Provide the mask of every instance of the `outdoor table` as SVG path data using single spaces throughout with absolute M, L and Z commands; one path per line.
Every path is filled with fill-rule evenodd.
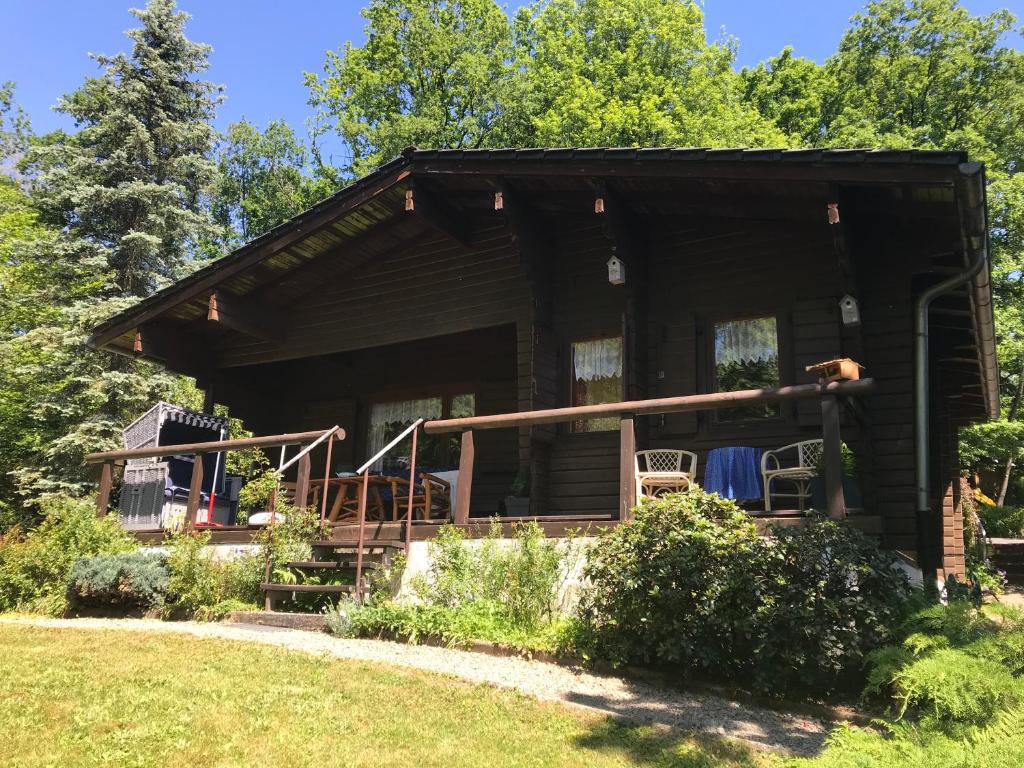
M 704 491 L 717 493 L 724 498 L 740 501 L 755 500 L 762 498 L 762 486 L 760 465 L 763 449 L 739 446 L 718 448 L 709 450 L 704 475 Z

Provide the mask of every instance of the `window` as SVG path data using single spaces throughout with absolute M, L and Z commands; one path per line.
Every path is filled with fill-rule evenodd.
M 621 336 L 572 343 L 572 402 L 574 406 L 594 405 L 621 401 L 623 397 L 623 344 Z M 619 419 L 615 416 L 584 420 L 573 422 L 573 432 L 590 432 L 614 430 L 619 428 Z
M 443 396 L 375 403 L 371 406 L 367 456 L 374 455 L 418 418 L 429 419 L 475 416 L 475 394 L 465 393 L 452 396 Z M 417 461 L 424 471 L 431 470 L 439 471 L 457 467 L 461 445 L 458 435 L 428 435 L 421 432 L 418 438 Z M 408 471 L 411 457 L 412 439 L 411 433 L 372 467 L 372 471 L 379 473 L 388 473 Z
M 715 391 L 719 392 L 763 388 L 774 388 L 780 386 L 779 349 L 776 317 L 759 317 L 719 322 L 714 324 L 714 367 Z M 780 413 L 779 403 L 768 403 L 721 410 L 717 411 L 717 421 L 729 422 L 753 419 L 778 417 Z

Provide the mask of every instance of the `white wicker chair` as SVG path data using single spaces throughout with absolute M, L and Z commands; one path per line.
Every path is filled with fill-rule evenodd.
M 673 449 L 655 449 L 637 452 L 635 458 L 636 497 L 638 501 L 644 496 L 653 497 L 659 492 L 668 492 L 686 490 L 695 484 L 697 455 L 689 451 Z M 684 470 L 684 462 L 688 458 L 688 468 Z
M 803 511 L 806 500 L 810 498 L 810 480 L 818 475 L 817 466 L 823 451 L 823 439 L 814 439 L 791 444 L 763 453 L 761 464 L 764 488 L 765 510 L 771 511 L 771 496 L 794 498 L 798 500 L 799 509 Z M 772 492 L 771 485 L 773 480 L 781 480 L 794 484 L 795 492 L 784 493 Z

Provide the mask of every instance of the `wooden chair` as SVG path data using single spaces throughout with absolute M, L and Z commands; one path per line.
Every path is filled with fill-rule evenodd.
M 637 501 L 644 496 L 653 497 L 662 492 L 672 492 L 685 490 L 695 485 L 697 454 L 689 451 L 674 449 L 655 449 L 637 452 L 635 456 L 635 476 Z
M 420 487 L 413 490 L 413 517 L 429 521 L 433 519 L 448 520 L 451 515 L 451 484 L 447 481 L 428 473 L 420 473 Z M 408 478 L 391 477 L 393 506 L 392 513 L 393 520 L 404 519 L 407 513 L 409 497 L 409 483 Z
M 773 480 L 782 480 L 793 484 L 796 491 L 789 493 L 773 493 L 777 497 L 797 498 L 799 509 L 803 511 L 806 500 L 810 498 L 810 482 L 818 473 L 817 467 L 823 452 L 823 439 L 815 439 L 790 444 L 777 449 L 767 451 L 762 455 L 761 466 L 764 487 L 765 511 L 771 511 L 771 485 Z

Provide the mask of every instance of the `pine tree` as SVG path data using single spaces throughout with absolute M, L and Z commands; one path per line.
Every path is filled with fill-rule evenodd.
M 218 173 L 212 155 L 214 133 L 211 124 L 220 89 L 199 77 L 208 65 L 209 46 L 190 41 L 185 34 L 187 14 L 177 11 L 173 0 L 150 0 L 145 10 L 132 10 L 142 25 L 126 33 L 133 42 L 131 54 L 93 57 L 104 71 L 58 102 L 57 110 L 71 116 L 80 130 L 71 135 L 60 132 L 36 139 L 21 163 L 42 221 L 58 234 L 33 242 L 31 256 L 47 268 L 36 286 L 39 301 L 52 301 L 60 308 L 59 317 L 5 342 L 16 347 L 17 368 L 9 372 L 11 385 L 30 382 L 37 395 L 31 420 L 32 459 L 13 473 L 21 496 L 32 502 L 53 492 L 82 492 L 91 485 L 81 465 L 84 453 L 117 445 L 121 427 L 174 385 L 176 379 L 150 366 L 90 349 L 85 345 L 89 330 L 99 321 L 190 271 L 199 243 L 216 233 L 208 212 L 208 195 Z

